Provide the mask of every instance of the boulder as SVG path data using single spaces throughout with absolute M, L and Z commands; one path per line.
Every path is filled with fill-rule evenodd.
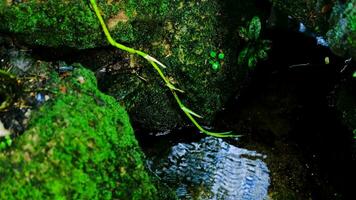
M 69 76 L 58 77 L 56 73 L 52 74 L 49 84 L 51 92 L 55 94 L 54 98 L 48 101 L 37 111 L 33 113 L 28 130 L 21 135 L 15 138 L 10 147 L 0 152 L 0 199 L 157 199 L 157 191 L 144 167 L 143 155 L 134 136 L 127 113 L 113 98 L 102 93 L 97 89 L 96 80 L 92 72 L 82 68 L 78 68 Z

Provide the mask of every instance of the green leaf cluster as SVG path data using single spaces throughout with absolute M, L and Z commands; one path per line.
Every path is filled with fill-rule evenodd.
M 262 60 L 267 59 L 268 55 L 267 53 L 270 48 L 270 41 L 268 40 L 264 40 L 260 39 L 261 27 L 261 22 L 259 17 L 258 16 L 254 16 L 248 24 L 247 27 L 241 27 L 239 30 L 239 35 L 247 44 L 245 48 L 239 53 L 238 62 L 239 66 L 240 65 L 246 64 L 251 68 L 255 67 L 258 61 L 258 60 Z
M 211 66 L 214 71 L 218 71 L 220 69 L 223 62 L 224 57 L 225 59 L 225 54 L 222 52 L 218 53 L 215 51 L 210 51 L 209 65 L 210 63 L 211 65 Z
M 11 146 L 12 142 L 12 140 L 10 136 L 8 135 L 6 135 L 6 136 L 2 138 L 0 136 L 0 151 L 5 149 Z

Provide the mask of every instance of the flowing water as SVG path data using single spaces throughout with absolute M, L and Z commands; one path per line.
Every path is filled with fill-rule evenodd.
M 172 186 L 180 199 L 197 199 L 206 200 L 210 199 L 215 200 L 221 199 L 230 200 L 264 200 L 267 196 L 269 181 L 269 171 L 267 166 L 263 161 L 264 156 L 256 152 L 245 149 L 239 148 L 229 144 L 222 139 L 210 137 L 205 137 L 198 142 L 186 143 L 179 143 L 171 148 L 171 151 L 167 158 L 163 158 L 160 164 L 150 167 L 155 168 L 154 172 L 165 182 Z

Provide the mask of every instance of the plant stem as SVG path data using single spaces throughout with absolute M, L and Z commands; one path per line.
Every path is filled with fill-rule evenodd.
M 188 118 L 196 127 L 199 130 L 203 133 L 216 137 L 238 137 L 239 135 L 234 134 L 231 132 L 224 132 L 218 133 L 209 131 L 204 129 L 195 119 L 192 115 L 198 116 L 198 115 L 186 107 L 181 101 L 176 92 L 176 91 L 183 92 L 183 91 L 175 87 L 166 77 L 160 67 L 166 68 L 166 66 L 153 57 L 141 51 L 128 47 L 117 42 L 112 38 L 104 21 L 100 13 L 100 11 L 97 5 L 96 0 L 90 0 L 93 9 L 100 23 L 104 33 L 108 41 L 111 45 L 116 47 L 122 50 L 132 54 L 136 54 L 142 57 L 148 61 L 152 65 L 159 75 L 163 80 L 171 92 L 180 108 L 185 114 Z

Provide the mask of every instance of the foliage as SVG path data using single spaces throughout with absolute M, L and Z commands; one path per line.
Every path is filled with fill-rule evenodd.
M 247 42 L 247 44 L 245 48 L 239 53 L 238 62 L 241 65 L 246 64 L 251 68 L 255 67 L 258 61 L 259 60 L 263 60 L 267 58 L 268 56 L 267 52 L 270 48 L 270 41 L 268 40 L 264 40 L 260 39 L 261 27 L 261 22 L 259 17 L 257 16 L 256 16 L 252 18 L 252 20 L 248 23 L 247 27 L 241 27 L 239 31 L 239 34 L 241 38 Z
M 209 64 L 211 64 L 212 69 L 215 71 L 219 70 L 223 62 L 224 57 L 225 59 L 225 54 L 222 52 L 221 51 L 218 55 L 217 52 L 213 51 L 211 51 L 210 54 Z
M 246 77 L 247 71 L 242 67 L 230 67 L 236 64 L 233 58 L 234 49 L 225 44 L 229 37 L 229 28 L 222 18 L 229 15 L 220 15 L 222 8 L 228 3 L 217 0 L 208 1 L 204 0 L 191 1 L 181 0 L 130 0 L 110 1 L 98 0 L 97 2 L 112 37 L 117 41 L 126 45 L 158 57 L 160 61 L 169 67 L 163 72 L 185 92 L 183 102 L 196 112 L 205 117 L 198 122 L 209 126 L 216 118 L 216 114 L 223 109 L 225 104 L 236 92 L 236 85 L 242 82 Z M 45 1 L 28 0 L 24 1 L 3 1 L 4 5 L 0 10 L 0 30 L 8 32 L 21 44 L 25 43 L 31 47 L 38 45 L 49 47 L 56 47 L 66 56 L 69 48 L 80 49 L 107 46 L 108 44 L 95 15 L 90 8 L 90 2 L 79 0 L 49 0 Z M 124 67 L 115 71 L 121 74 L 116 76 L 110 72 L 110 78 L 106 79 L 99 85 L 109 94 L 125 105 L 134 123 L 148 128 L 155 131 L 163 131 L 177 127 L 185 126 L 189 123 L 177 108 L 171 95 L 162 84 L 161 80 L 155 76 L 155 71 L 142 59 L 137 59 L 133 56 L 126 53 L 119 53 L 120 59 L 112 58 L 117 62 L 126 62 L 131 68 Z M 111 48 L 89 50 L 95 54 L 102 51 L 106 52 L 104 56 L 82 56 L 79 62 L 86 63 L 87 68 L 96 69 L 112 62 L 104 57 L 114 52 Z M 211 70 L 207 55 L 214 49 L 224 52 L 226 58 L 220 62 L 220 67 L 218 71 Z M 240 2 L 238 7 L 245 11 L 247 5 L 249 14 L 254 13 L 255 9 L 250 1 Z M 234 21 L 240 23 L 241 17 L 236 16 Z M 238 12 L 240 16 L 245 16 L 244 12 Z
M 11 135 L 7 135 L 4 137 L 0 137 L 0 151 L 5 149 L 11 146 L 12 142 L 12 140 L 10 136 Z
M 102 94 L 97 88 L 95 77 L 91 71 L 80 68 L 75 70 L 71 76 L 60 79 L 56 74 L 51 75 L 51 89 L 57 96 L 51 101 L 44 104 L 38 112 L 34 113 L 29 128 L 25 133 L 14 140 L 13 145 L 0 153 L 0 199 L 136 199 L 155 199 L 157 191 L 153 185 L 144 169 L 144 165 L 142 161 L 143 156 L 136 141 L 126 112 L 112 97 Z
M 173 82 L 167 78 L 161 69 L 165 69 L 166 67 L 165 65 L 153 57 L 143 52 L 126 46 L 115 41 L 110 34 L 108 29 L 102 17 L 99 9 L 97 5 L 96 0 L 90 0 L 95 13 L 96 14 L 101 25 L 104 33 L 109 43 L 117 48 L 132 54 L 136 54 L 140 56 L 149 62 L 157 72 L 171 92 L 180 108 L 188 118 L 195 126 L 199 130 L 205 134 L 217 137 L 234 137 L 239 136 L 233 134 L 230 132 L 224 132 L 218 133 L 209 131 L 203 128 L 195 119 L 195 117 L 202 118 L 202 117 L 184 105 L 178 96 L 176 92 L 183 93 L 185 92 L 175 87 Z

